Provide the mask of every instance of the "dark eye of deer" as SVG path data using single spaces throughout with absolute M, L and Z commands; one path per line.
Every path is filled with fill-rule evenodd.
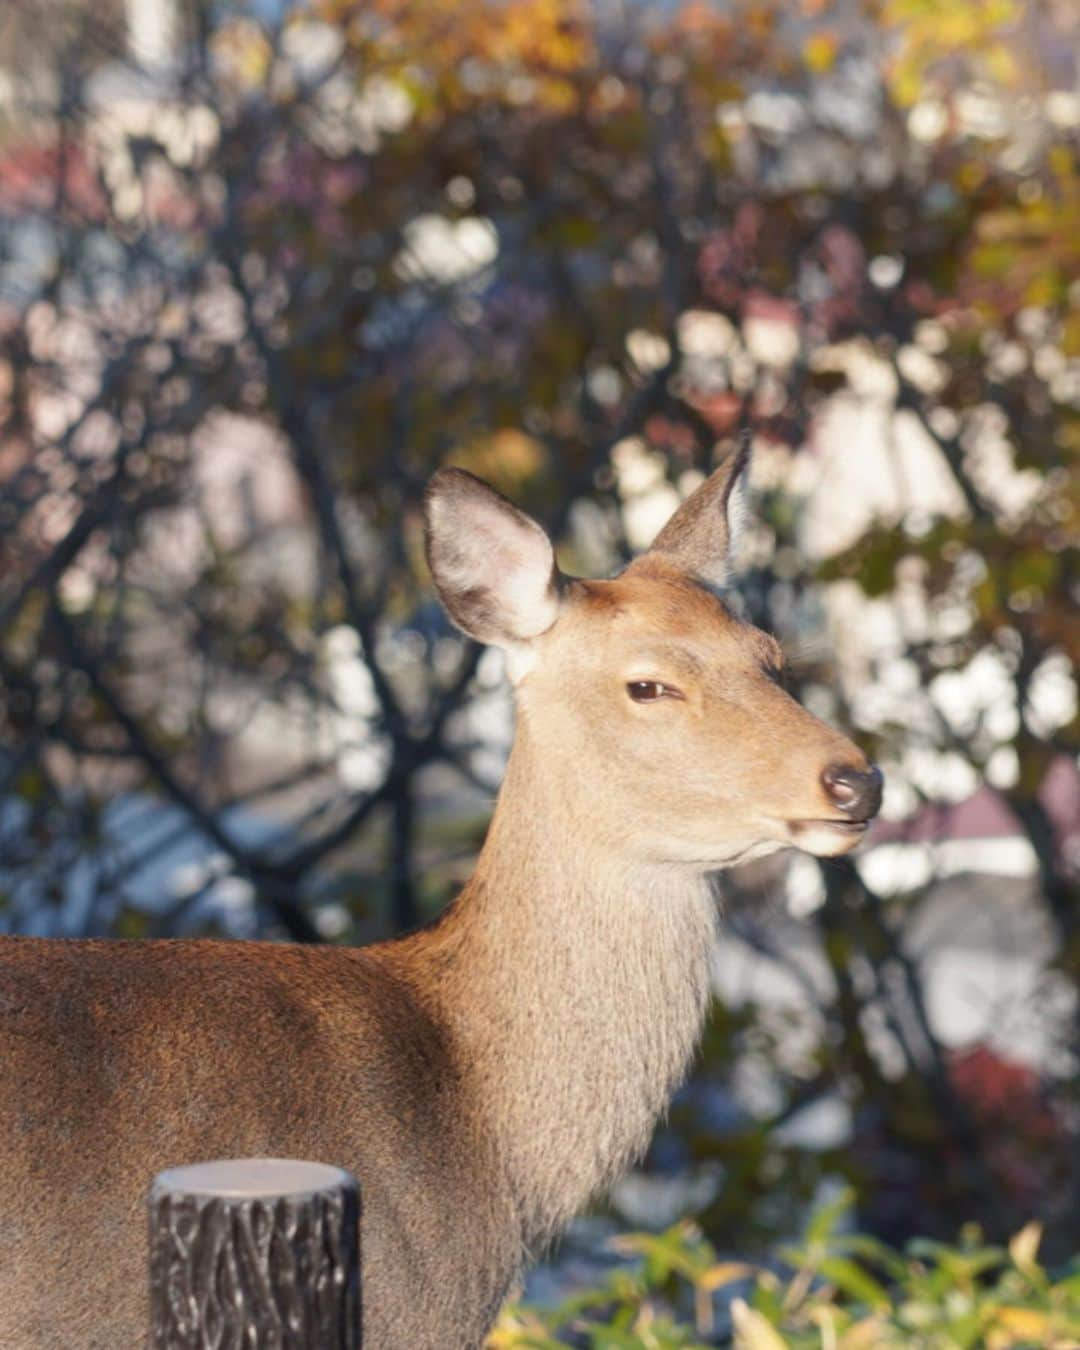
M 641 680 L 627 683 L 626 688 L 628 694 L 633 701 L 640 703 L 652 702 L 665 697 L 682 697 L 677 690 L 658 681 Z

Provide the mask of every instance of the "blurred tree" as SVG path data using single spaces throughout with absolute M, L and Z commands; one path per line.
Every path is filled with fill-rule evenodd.
M 117 30 L 83 24 L 90 7 L 56 4 L 55 40 L 30 64 L 4 53 L 9 95 L 0 127 L 0 683 L 0 892 L 10 929 L 59 932 L 178 931 L 254 904 L 259 925 L 303 940 L 408 927 L 446 898 L 494 788 L 505 709 L 491 664 L 450 629 L 432 600 L 421 558 L 417 504 L 429 473 L 447 459 L 477 470 L 547 522 L 570 572 L 612 569 L 738 434 L 755 436 L 763 522 L 750 539 L 744 603 L 792 649 L 794 692 L 855 728 L 886 766 L 897 802 L 935 795 L 926 767 L 959 763 L 1008 809 L 1038 858 L 1038 896 L 1054 929 L 1045 986 L 1066 991 L 1057 1077 L 1025 1082 L 1031 1104 L 1004 1159 L 1000 1116 L 971 1085 L 994 1071 L 955 1061 L 935 1030 L 910 936 L 937 895 L 936 879 L 886 897 L 850 862 L 821 869 L 808 935 L 829 976 L 810 991 L 818 1036 L 798 1063 L 763 1010 L 718 1012 L 702 1081 L 770 1051 L 779 1103 L 745 1128 L 703 1127 L 691 1092 L 680 1109 L 693 1152 L 724 1162 L 729 1179 L 707 1217 L 715 1231 L 768 1232 L 786 1221 L 766 1200 L 785 1184 L 808 1195 L 828 1168 L 853 1174 L 868 1223 L 951 1232 L 960 1213 L 1007 1234 L 1031 1207 L 1045 1212 L 1050 1250 L 1076 1235 L 1075 1097 L 1076 870 L 1046 784 L 1078 755 L 1076 557 L 1080 436 L 1080 184 L 1076 70 L 1040 59 L 1076 27 L 1060 6 L 889 1 L 876 9 L 742 0 L 730 7 L 329 0 L 266 20 L 255 7 L 185 9 L 176 62 L 148 70 L 125 56 Z M 825 548 L 811 486 L 850 435 L 877 508 L 837 517 Z M 856 1144 L 815 1157 L 777 1144 L 776 1127 L 839 1092 L 856 1120 Z M 730 878 L 732 932 L 805 984 L 799 957 L 762 918 L 757 878 Z M 949 703 L 946 682 L 987 661 L 1004 683 L 1006 712 Z M 187 861 L 173 903 L 147 918 L 144 892 L 158 860 Z M 838 630 L 888 612 L 891 638 L 877 647 Z M 830 621 L 841 671 L 815 655 Z M 473 818 L 462 825 L 445 806 L 468 788 Z M 172 811 L 138 823 L 148 792 Z

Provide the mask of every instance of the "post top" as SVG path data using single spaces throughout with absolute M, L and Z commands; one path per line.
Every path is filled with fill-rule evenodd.
M 303 1195 L 357 1186 L 350 1172 L 326 1164 L 292 1159 L 266 1158 L 245 1158 L 212 1161 L 168 1169 L 157 1174 L 152 1185 L 152 1196 L 170 1192 L 227 1199 L 253 1199 Z

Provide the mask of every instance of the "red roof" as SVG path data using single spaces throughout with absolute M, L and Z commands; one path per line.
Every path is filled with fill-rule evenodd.
M 105 213 L 105 203 L 90 156 L 86 148 L 78 142 L 68 142 L 62 149 L 58 143 L 44 144 L 27 142 L 9 149 L 0 156 L 0 211 L 12 213 L 53 212 L 57 207 L 58 187 L 62 186 L 61 198 L 69 208 L 86 217 L 100 219 Z
M 973 840 L 1017 837 L 1025 833 L 1020 821 L 1002 793 L 985 783 L 971 796 L 956 803 L 928 803 L 904 820 L 881 820 L 873 827 L 872 843 L 926 843 L 958 839 Z M 1080 769 L 1070 756 L 1062 754 L 1053 759 L 1037 795 L 1053 826 L 1058 845 L 1062 851 L 1074 840 L 1080 841 Z

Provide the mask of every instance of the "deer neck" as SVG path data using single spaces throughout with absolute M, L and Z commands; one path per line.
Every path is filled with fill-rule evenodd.
M 715 912 L 706 881 L 682 871 L 629 865 L 619 848 L 592 845 L 587 822 L 571 816 L 557 774 L 547 774 L 521 726 L 494 816 L 475 874 L 442 923 L 425 935 L 426 987 L 434 992 L 461 1053 L 464 1071 L 506 1173 L 527 1245 L 544 1241 L 643 1150 L 696 1045 L 705 1012 Z

